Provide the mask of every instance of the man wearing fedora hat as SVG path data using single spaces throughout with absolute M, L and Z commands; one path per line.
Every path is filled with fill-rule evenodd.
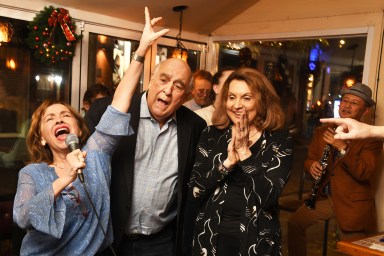
M 301 256 L 306 254 L 306 240 L 305 235 L 307 228 L 316 223 L 335 218 L 338 228 L 338 233 L 341 240 L 345 239 L 362 237 L 376 232 L 376 213 L 372 180 L 383 146 L 382 142 L 374 139 L 364 139 L 349 141 L 334 138 L 335 132 L 333 126 L 328 125 L 317 128 L 308 149 L 308 154 L 304 164 L 304 169 L 317 181 L 318 187 L 315 198 L 314 209 L 309 209 L 308 205 L 301 206 L 288 221 L 288 245 L 289 255 Z M 342 97 L 339 109 L 340 118 L 350 118 L 358 121 L 376 104 L 372 99 L 372 91 L 366 84 L 356 83 L 352 87 L 342 89 L 340 93 Z M 321 165 L 321 159 L 327 159 L 326 164 Z M 323 156 L 329 153 L 328 158 Z

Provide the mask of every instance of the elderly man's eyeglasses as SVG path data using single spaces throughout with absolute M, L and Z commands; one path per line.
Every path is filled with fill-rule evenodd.
M 197 90 L 195 89 L 197 95 L 200 96 L 209 96 L 211 92 L 210 88 L 209 90 L 201 89 Z
M 63 190 L 62 194 L 72 201 L 75 204 L 74 207 L 78 207 L 81 213 L 84 217 L 87 217 L 88 215 L 88 211 L 86 207 L 83 202 L 82 202 L 78 191 L 73 185 L 70 186 Z
M 365 105 L 355 101 L 353 101 L 346 99 L 342 99 L 341 102 L 341 104 L 346 105 L 350 105 L 352 107 L 364 106 Z

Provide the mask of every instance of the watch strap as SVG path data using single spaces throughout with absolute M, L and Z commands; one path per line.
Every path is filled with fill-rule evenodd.
M 135 53 L 136 54 L 134 54 L 132 59 L 138 62 L 143 63 L 144 63 L 145 57 L 141 56 L 140 56 Z

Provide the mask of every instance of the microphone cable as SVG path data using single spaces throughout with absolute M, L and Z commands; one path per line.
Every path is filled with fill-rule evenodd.
M 91 198 L 85 182 L 83 176 L 81 180 L 80 175 L 80 173 L 78 173 L 78 178 L 80 179 L 81 183 L 83 186 L 85 192 L 95 214 L 98 222 L 98 224 L 101 229 L 104 236 L 113 255 L 116 256 L 116 254 L 112 246 L 112 244 L 107 235 L 100 221 L 100 219 L 99 215 L 96 210 L 95 206 Z
M 108 237 L 107 236 L 105 231 L 100 221 L 100 218 L 95 206 L 92 200 L 86 185 L 83 174 L 82 169 L 78 169 L 77 172 L 77 176 L 83 186 L 85 192 L 95 214 L 98 222 L 99 227 L 100 227 L 105 238 L 114 256 L 116 256 L 115 252 L 113 249 L 112 244 Z M 71 134 L 68 134 L 65 140 L 65 142 L 67 146 L 70 151 L 71 152 L 75 150 L 80 149 L 79 145 L 79 141 L 78 137 L 74 134 L 69 133 Z

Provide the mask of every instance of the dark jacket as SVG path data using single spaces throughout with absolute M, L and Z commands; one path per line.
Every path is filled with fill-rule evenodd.
M 133 97 L 129 112 L 131 115 L 131 126 L 135 132 L 132 136 L 123 137 L 112 158 L 111 203 L 111 211 L 114 235 L 114 246 L 118 247 L 125 230 L 131 207 L 134 169 L 135 148 L 139 123 L 141 94 Z M 184 218 L 185 202 L 187 191 L 187 185 L 193 165 L 195 155 L 195 151 L 201 131 L 206 127 L 206 123 L 200 117 L 182 105 L 176 112 L 178 147 L 178 164 L 177 203 L 177 218 L 175 221 L 176 237 L 175 241 L 176 251 L 176 255 L 183 255 L 182 238 Z M 85 118 L 89 127 L 92 131 L 99 121 L 104 111 L 111 102 L 111 96 L 93 101 L 91 108 L 87 113 Z

